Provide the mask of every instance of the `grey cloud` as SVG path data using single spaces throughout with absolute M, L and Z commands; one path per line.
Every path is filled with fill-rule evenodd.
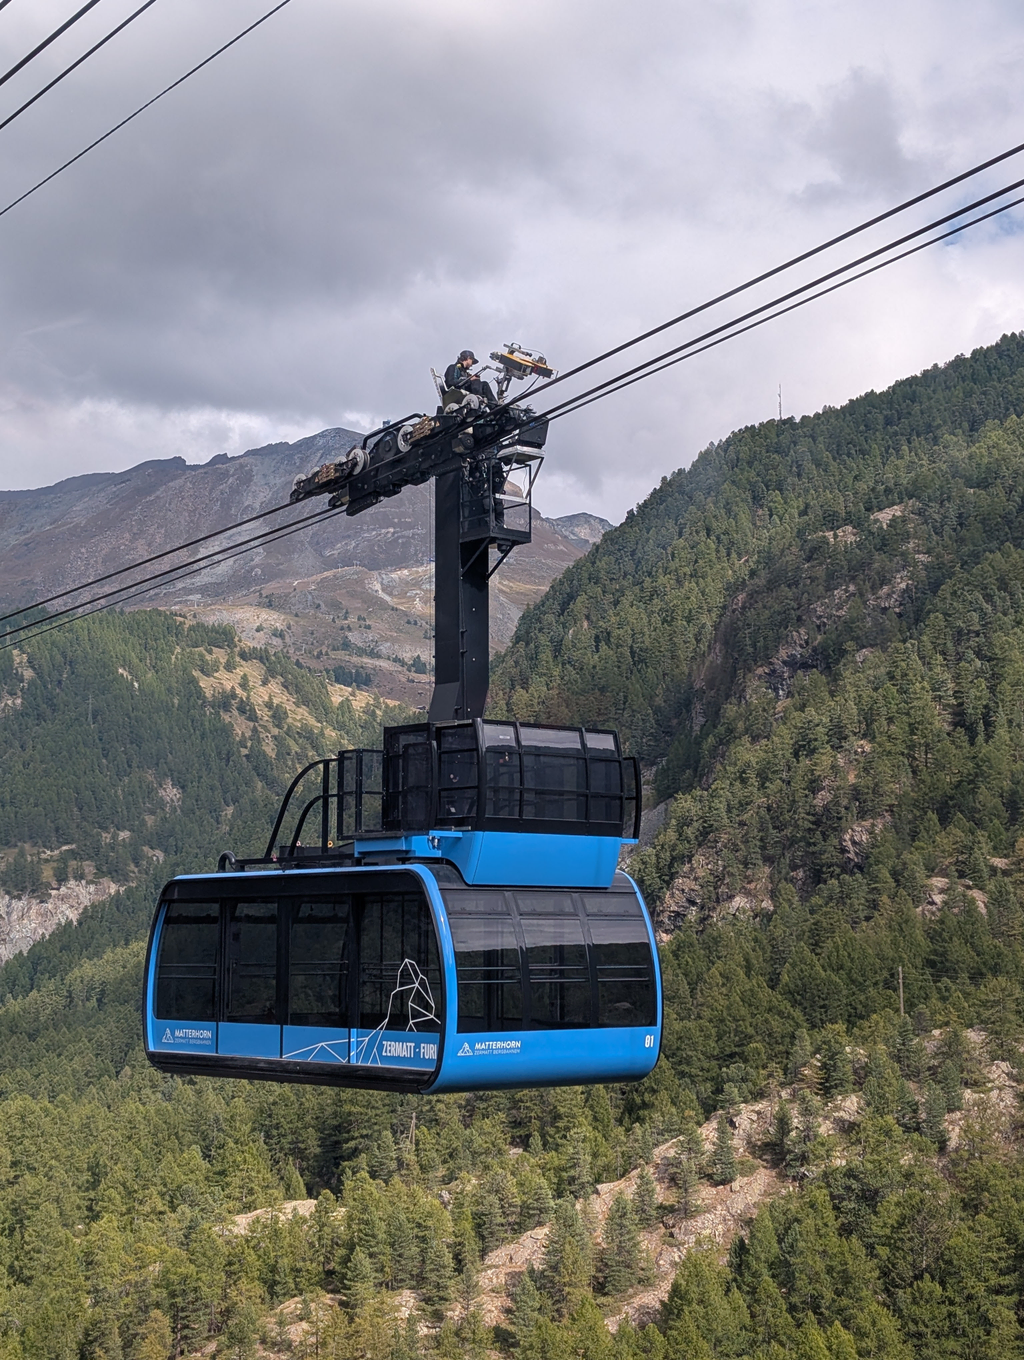
M 176 451 L 201 462 L 223 447 L 309 433 L 302 423 L 346 424 L 355 410 L 377 417 L 430 402 L 428 370 L 468 343 L 481 352 L 508 338 L 541 345 L 562 368 L 766 266 L 1007 140 L 1024 101 L 1007 51 L 1024 35 L 1024 20 L 1013 7 L 981 3 L 968 34 L 952 0 L 809 7 L 792 0 L 757 3 L 522 3 L 516 7 L 394 0 L 365 5 L 299 1 L 0 223 L 0 484 L 34 484 L 88 466 L 114 466 Z M 734 425 L 771 414 L 779 377 L 807 404 L 837 399 L 983 340 L 1005 317 L 972 301 L 996 262 L 980 240 L 959 277 L 937 265 L 889 286 L 922 329 L 895 333 L 871 292 L 738 342 L 558 424 L 549 465 L 554 510 L 588 508 L 617 517 L 657 479 Z M 263 2 L 167 1 L 0 138 L 5 185 L 27 185 L 262 11 Z M 40 0 L 0 30 L 0 58 L 19 54 L 59 3 Z M 1001 307 L 1008 317 L 1024 297 L 1013 283 Z M 129 7 L 113 0 L 103 26 Z

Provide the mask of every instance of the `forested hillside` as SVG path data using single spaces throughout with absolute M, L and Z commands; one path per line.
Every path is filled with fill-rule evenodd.
M 530 719 L 620 723 L 649 770 L 662 828 L 631 860 L 662 925 L 666 1015 L 662 1061 L 639 1086 L 425 1099 L 161 1077 L 141 1057 L 138 1010 L 148 864 L 161 852 L 159 871 L 243 842 L 304 742 L 360 736 L 380 712 L 358 713 L 299 668 L 277 677 L 270 658 L 157 614 L 49 635 L 7 664 L 0 742 L 19 790 L 0 794 L 11 873 L 16 845 L 49 876 L 65 840 L 94 866 L 123 847 L 132 888 L 0 969 L 0 1357 L 147 1360 L 205 1352 L 390 1360 L 498 1356 L 528 1360 L 993 1360 L 1024 1356 L 1024 1143 L 1020 1115 L 1024 1008 L 1024 339 L 1012 335 L 990 349 L 800 422 L 770 423 L 732 435 L 668 480 L 527 613 L 495 676 L 495 707 Z M 234 1217 L 310 1196 L 302 1214 Z M 66 744 L 77 757 L 35 789 Z
M 262 854 L 281 792 L 299 768 L 314 758 L 348 745 L 377 745 L 382 717 L 403 720 L 407 711 L 328 683 L 321 671 L 307 670 L 279 650 L 241 647 L 231 627 L 189 624 L 158 610 L 130 614 L 103 614 L 31 637 L 0 655 L 0 890 L 45 899 L 61 883 L 108 879 L 127 890 L 87 909 L 78 929 L 62 928 L 48 944 L 9 965 L 5 989 L 23 990 L 46 958 L 66 948 L 75 956 L 136 938 L 144 929 L 158 884 L 173 873 L 212 867 L 223 849 Z

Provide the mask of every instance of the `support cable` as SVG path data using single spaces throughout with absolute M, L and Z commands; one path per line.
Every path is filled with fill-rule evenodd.
M 105 45 L 150 7 L 157 0 L 146 0 L 146 2 L 61 72 L 46 85 L 0 123 L 0 131 L 5 128 Z
M 617 391 L 655 372 L 660 372 L 692 354 L 701 353 L 724 341 L 784 314 L 920 251 L 945 240 L 1021 204 L 1024 198 L 1017 198 L 851 276 L 785 307 L 781 305 L 871 260 L 960 215 L 1024 185 L 1022 179 L 974 202 L 966 208 L 935 221 L 886 245 L 864 255 L 725 323 L 660 354 L 538 414 L 551 420 L 587 405 L 612 391 Z M 752 325 L 742 325 L 756 317 L 761 318 Z
M 87 3 L 25 56 L 0 77 L 0 87 L 4 84 L 47 48 L 97 4 L 100 0 L 87 0 Z
M 38 637 L 96 613 L 104 611 L 146 594 L 160 587 L 160 583 L 151 582 L 139 585 L 121 600 L 110 603 L 97 603 L 94 608 L 84 609 L 82 613 L 50 623 L 55 616 L 48 616 L 37 621 L 40 625 L 46 623 L 50 626 L 39 628 L 28 637 L 13 641 L 0 641 L 0 651 L 9 649 L 30 643 Z M 165 588 L 207 570 L 211 566 L 220 565 L 216 562 L 197 566 L 191 570 L 184 571 L 173 580 L 161 583 Z M 277 538 L 285 538 L 305 527 L 308 520 L 304 520 L 297 524 L 276 530 L 275 534 Z M 252 550 L 252 544 L 225 553 L 221 560 L 225 562 Z M 309 518 L 315 518 L 326 521 L 344 513 L 344 506 Z M 9 634 L 0 634 L 0 638 L 7 638 Z M 94 603 L 88 601 L 84 604 Z
M 76 154 L 0 210 L 0 218 L 6 214 L 115 134 L 145 111 L 242 39 L 292 1 L 280 0 L 278 4 L 192 68 Z
M 966 223 L 962 223 L 949 231 L 933 238 L 897 255 L 874 265 L 858 274 L 852 275 L 816 293 L 806 296 L 786 307 L 779 305 L 805 293 L 811 289 L 857 267 L 857 266 L 895 249 L 925 232 L 945 223 L 958 216 L 1024 185 L 1024 180 L 1019 180 L 972 203 L 892 242 L 860 257 L 856 260 L 829 272 L 809 283 L 780 296 L 766 304 L 686 342 L 644 363 L 617 375 L 596 386 L 540 414 L 550 419 L 557 419 L 616 391 L 620 390 L 656 372 L 660 372 L 676 363 L 697 353 L 701 353 L 762 324 L 784 314 L 850 283 L 929 246 L 936 244 L 969 228 L 997 216 L 1024 201 L 1019 198 L 1003 205 Z M 24 607 L 6 615 L 0 615 L 0 623 L 42 607 L 52 602 L 132 571 L 180 551 L 241 527 L 287 508 L 290 502 L 272 508 L 248 519 L 199 537 L 183 544 L 92 580 L 79 586 L 69 588 L 46 599 Z M 128 591 L 137 588 L 147 588 L 149 583 L 160 578 L 171 576 L 185 568 L 192 568 L 197 561 L 201 562 L 218 558 L 229 560 L 221 555 L 226 550 L 219 549 L 202 559 L 194 559 L 192 563 L 184 563 L 148 578 L 142 583 L 135 582 L 81 603 L 77 606 L 59 611 L 61 616 L 74 613 L 76 609 L 80 609 L 117 595 L 124 595 Z M 972 171 L 967 172 L 937 189 L 908 202 L 908 204 L 891 210 L 872 221 L 871 225 L 901 210 L 911 202 L 917 202 L 942 188 L 967 177 L 971 174 L 1013 154 L 1024 149 L 1023 145 L 999 156 Z M 315 515 L 294 526 L 288 526 L 283 530 L 276 530 L 256 536 L 242 545 L 238 546 L 238 552 L 247 551 L 259 541 L 270 539 L 296 531 L 306 523 L 327 516 Z M 815 250 L 799 258 L 807 258 L 809 254 L 815 254 L 839 240 L 855 234 L 862 228 L 857 228 Z M 280 4 L 256 23 L 262 22 L 291 0 L 281 0 Z M 763 276 L 767 278 L 789 266 L 783 265 Z M 730 296 L 742 291 L 749 285 L 742 285 L 726 296 Z M 547 383 L 534 390 L 542 390 L 554 384 Z M 619 350 L 627 348 L 634 342 L 626 342 Z M 658 329 L 664 329 L 675 322 L 673 321 Z M 571 375 L 567 372 L 558 382 Z M 9 632 L 21 632 L 22 627 Z M 200 565 L 196 570 L 206 569 Z M 574 372 L 582 371 L 578 367 Z M 247 31 L 258 25 L 254 24 Z M 744 321 L 752 324 L 743 325 Z M 709 302 L 706 306 L 714 305 Z M 190 570 L 189 574 L 195 573 Z M 760 319 L 751 320 L 756 317 Z
M 292 501 L 279 504 L 252 516 L 198 537 L 82 583 L 0 616 L 0 623 L 45 606 L 58 600 L 113 579 L 220 536 L 264 519 L 291 507 Z
M 203 563 L 202 569 L 216 565 L 241 551 L 248 551 L 309 524 L 331 517 L 334 512 L 326 507 L 291 524 L 268 530 L 244 540 L 239 544 L 219 548 L 185 563 L 180 563 L 144 578 L 140 581 L 130 582 L 81 602 L 46 615 L 46 619 L 57 619 L 67 616 L 73 616 L 78 609 L 106 600 L 110 606 L 121 602 L 116 597 L 142 586 L 148 586 L 174 577 L 176 573 Z M 4 630 L 0 636 L 11 638 L 20 633 L 30 631 L 39 620 L 32 620 Z M 165 583 L 173 584 L 173 579 Z
M 1024 151 L 1024 141 L 907 200 L 756 276 L 682 313 L 623 342 L 543 383 L 537 390 L 546 390 L 696 315 L 812 258 L 817 255 L 943 192 Z

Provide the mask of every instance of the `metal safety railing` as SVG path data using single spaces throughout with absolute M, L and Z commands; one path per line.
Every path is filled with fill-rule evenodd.
M 311 855 L 328 856 L 360 834 L 380 831 L 382 826 L 383 784 L 383 751 L 359 748 L 309 763 L 294 779 L 283 797 L 264 857 L 267 861 Z M 315 772 L 319 773 L 319 791 L 301 801 L 300 787 Z M 297 810 L 294 828 L 288 840 L 278 841 L 291 810 Z M 313 840 L 302 839 L 309 823 L 317 827 L 318 836 Z

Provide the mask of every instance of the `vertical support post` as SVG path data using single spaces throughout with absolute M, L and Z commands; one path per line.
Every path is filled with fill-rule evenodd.
M 321 816 L 321 853 L 326 854 L 328 850 L 328 843 L 330 839 L 330 773 L 331 761 L 327 757 L 322 763 Z
M 435 684 L 428 715 L 430 722 L 482 717 L 489 685 L 489 636 L 488 537 L 462 542 L 462 494 L 465 471 L 460 467 L 437 478 L 435 502 Z
M 898 970 L 899 995 L 900 1007 L 901 1018 L 905 1015 L 904 1004 L 903 970 L 900 964 Z

